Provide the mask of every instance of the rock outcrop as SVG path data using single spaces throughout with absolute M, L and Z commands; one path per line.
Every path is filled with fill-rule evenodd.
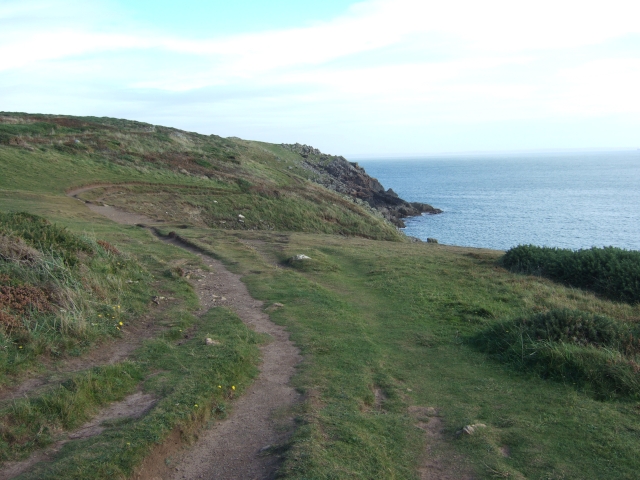
M 331 189 L 368 203 L 371 207 L 379 211 L 385 218 L 398 227 L 404 227 L 403 218 L 425 214 L 437 214 L 443 211 L 426 204 L 415 202 L 408 202 L 399 197 L 391 188 L 385 190 L 378 180 L 368 175 L 365 170 L 356 163 L 347 161 L 344 157 L 324 154 L 317 149 L 309 146 L 297 144 L 282 144 L 281 146 L 300 155 L 302 159 L 302 164 L 305 169 L 313 171 L 315 175 L 310 177 L 315 181 Z

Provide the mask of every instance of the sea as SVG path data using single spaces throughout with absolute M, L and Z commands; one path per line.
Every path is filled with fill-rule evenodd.
M 602 151 L 547 153 L 448 155 L 413 158 L 360 158 L 356 160 L 371 176 L 377 178 L 385 188 L 392 188 L 402 199 L 426 203 L 443 210 L 442 214 L 406 218 L 405 234 L 423 239 L 434 238 L 443 244 L 505 250 L 517 245 L 526 244 L 574 249 L 611 246 L 640 251 L 640 150 L 606 152 Z

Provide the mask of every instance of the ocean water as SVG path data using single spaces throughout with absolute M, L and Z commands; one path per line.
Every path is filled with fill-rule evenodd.
M 424 239 L 431 237 L 445 244 L 505 250 L 519 244 L 529 244 L 577 249 L 595 246 L 613 246 L 640 251 L 640 151 L 537 154 L 454 156 L 402 159 L 358 159 L 358 163 L 372 176 L 407 200 L 427 203 L 445 212 L 439 215 L 427 215 L 406 219 L 405 234 Z

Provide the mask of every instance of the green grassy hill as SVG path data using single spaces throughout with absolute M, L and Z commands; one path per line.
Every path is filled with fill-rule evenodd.
M 98 183 L 121 184 L 122 188 L 96 192 L 104 202 L 149 215 L 160 220 L 173 221 L 185 218 L 193 225 L 227 229 L 300 231 L 352 235 L 391 240 L 401 239 L 395 228 L 365 204 L 326 189 L 309 181 L 316 175 L 303 167 L 300 155 L 277 145 L 203 135 L 131 121 L 100 118 L 65 117 L 0 113 L 0 143 L 2 150 L 3 176 L 0 187 L 29 192 L 63 193 L 73 187 Z M 239 221 L 238 215 L 244 215 L 243 222 Z
M 290 414 L 296 417 L 296 429 L 287 444 L 274 449 L 283 456 L 280 478 L 339 479 L 366 478 L 419 479 L 436 470 L 442 478 L 637 479 L 640 429 L 637 344 L 634 337 L 640 318 L 640 305 L 611 300 L 540 277 L 510 272 L 501 265 L 502 252 L 410 242 L 368 205 L 318 185 L 298 153 L 278 145 L 208 136 L 123 120 L 2 113 L 0 121 L 0 302 L 17 289 L 33 293 L 34 302 L 1 305 L 0 385 L 11 390 L 31 379 L 46 376 L 49 383 L 15 400 L 0 400 L 0 463 L 16 460 L 42 450 L 97 413 L 105 404 L 139 390 L 154 396 L 158 402 L 143 417 L 108 424 L 99 436 L 67 443 L 49 462 L 41 462 L 21 478 L 130 478 L 147 455 L 178 430 L 186 442 L 202 426 L 233 411 L 233 397 L 252 383 L 259 361 L 256 344 L 267 340 L 248 331 L 231 311 L 218 306 L 202 317 L 195 316 L 197 299 L 183 272 L 203 267 L 196 257 L 161 242 L 146 229 L 114 223 L 87 208 L 86 202 L 111 205 L 153 218 L 161 235 L 176 232 L 241 274 L 253 297 L 283 307 L 266 309 L 274 322 L 287 326 L 304 359 L 292 382 L 305 398 Z M 105 365 L 94 359 L 95 349 L 125 341 L 121 330 L 149 324 L 151 318 L 155 329 L 127 358 Z M 210 331 L 227 346 L 215 359 L 201 353 L 196 347 Z M 82 203 L 65 192 L 88 184 L 99 187 L 77 194 Z M 66 370 L 57 368 L 76 359 L 88 367 Z M 172 299 L 156 305 L 153 296 Z M 291 261 L 299 253 L 311 260 Z M 463 429 L 476 424 L 471 435 Z

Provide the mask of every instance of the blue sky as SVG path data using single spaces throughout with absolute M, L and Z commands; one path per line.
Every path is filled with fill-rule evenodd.
M 220 2 L 216 1 L 28 0 L 0 0 L 0 110 L 106 116 L 135 119 L 199 132 L 274 142 L 302 142 L 330 153 L 354 156 L 414 155 L 447 152 L 640 147 L 640 19 L 638 0 L 545 0 L 515 2 L 511 0 L 395 0 L 302 2 L 289 0 Z

